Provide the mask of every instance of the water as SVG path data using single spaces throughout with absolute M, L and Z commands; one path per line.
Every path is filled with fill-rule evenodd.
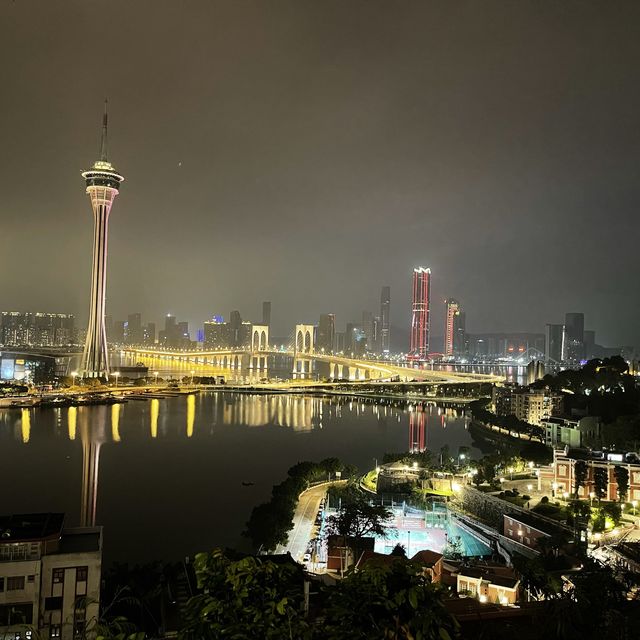
M 80 523 L 83 485 L 90 494 L 95 487 L 97 523 L 104 526 L 105 561 L 143 562 L 158 559 L 176 559 L 214 546 L 247 547 L 241 533 L 253 507 L 269 499 L 272 486 L 285 478 L 287 468 L 301 460 L 317 460 L 334 456 L 368 470 L 388 451 L 406 451 L 412 443 L 438 452 L 446 443 L 454 456 L 459 446 L 474 446 L 466 427 L 469 419 L 457 411 L 429 405 L 408 406 L 393 400 L 382 403 L 300 395 L 254 395 L 217 392 L 116 405 L 57 409 L 0 410 L 0 460 L 4 481 L 0 510 L 4 513 L 65 511 L 68 527 Z M 96 487 L 82 463 L 99 462 Z M 480 456 L 480 452 L 472 448 L 470 454 Z

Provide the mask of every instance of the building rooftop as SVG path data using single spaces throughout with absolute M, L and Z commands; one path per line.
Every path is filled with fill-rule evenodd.
M 433 567 L 438 561 L 442 560 L 444 556 L 441 554 L 431 550 L 421 550 L 414 555 L 411 559 L 413 562 L 417 562 L 426 567 Z
M 59 546 L 57 553 L 61 554 L 72 553 L 83 553 L 100 551 L 102 546 L 102 527 L 93 527 L 91 528 L 80 528 L 63 530 Z
M 64 517 L 64 513 L 42 513 L 38 514 L 17 514 L 0 516 L 0 544 L 4 542 L 9 542 L 32 541 L 55 538 L 59 538 L 63 529 Z
M 519 581 L 513 570 L 506 567 L 492 566 L 473 566 L 459 569 L 459 575 L 474 578 L 480 578 L 496 585 L 506 587 L 512 589 L 516 587 Z

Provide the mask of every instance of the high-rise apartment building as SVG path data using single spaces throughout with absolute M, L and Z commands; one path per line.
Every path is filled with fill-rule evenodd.
M 221 350 L 231 349 L 230 328 L 229 324 L 221 320 L 214 319 L 204 323 L 204 349 Z
M 562 362 L 564 357 L 564 351 L 565 329 L 564 325 L 560 324 L 546 324 L 545 343 L 545 360 L 547 364 Z
M 564 360 L 568 362 L 577 363 L 584 359 L 584 313 L 565 313 L 565 325 Z
M 188 325 L 188 322 L 177 322 L 175 316 L 168 314 L 165 318 L 165 326 L 164 330 L 159 332 L 158 343 L 164 347 L 189 348 L 191 341 Z
M 270 327 L 271 323 L 271 301 L 264 301 L 262 305 L 262 325 Z
M 431 272 L 429 268 L 419 267 L 414 269 L 413 276 L 412 299 L 412 318 L 410 344 L 410 357 L 421 360 L 427 359 L 429 352 L 430 310 L 430 280 Z
M 356 323 L 348 323 L 346 324 L 344 352 L 348 354 L 352 354 L 356 357 L 364 355 L 366 348 L 366 336 L 362 326 Z
M 129 314 L 125 326 L 125 341 L 127 344 L 136 345 L 142 344 L 143 340 L 143 335 L 142 318 L 140 313 L 135 313 L 133 314 Z
M 317 333 L 316 348 L 319 351 L 324 351 L 326 353 L 330 353 L 334 351 L 336 347 L 335 314 L 321 314 L 320 316 Z
M 366 350 L 372 352 L 376 352 L 375 337 L 375 329 L 373 312 L 368 311 L 363 311 L 362 316 L 362 327 L 366 341 Z
M 75 319 L 73 315 L 67 314 L 2 312 L 0 319 L 0 344 L 6 346 L 61 346 L 75 342 Z
M 460 304 L 457 300 L 450 298 L 445 301 L 446 308 L 445 327 L 444 355 L 448 357 L 461 354 L 464 350 L 465 333 L 464 320 L 464 315 L 461 310 Z
M 151 345 L 155 344 L 156 336 L 156 325 L 152 322 L 148 322 L 144 327 L 142 333 L 143 345 Z
M 380 311 L 380 349 L 383 354 L 388 354 L 390 350 L 390 286 L 383 286 L 381 290 Z

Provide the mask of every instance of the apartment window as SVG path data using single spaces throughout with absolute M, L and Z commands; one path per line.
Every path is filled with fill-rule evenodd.
M 60 638 L 61 634 L 61 629 L 60 625 L 51 625 L 50 628 L 49 638 L 52 639 L 56 639 Z
M 85 582 L 87 581 L 88 571 L 88 567 L 84 566 L 82 567 L 77 567 L 76 572 L 76 581 L 79 582 Z
M 25 576 L 13 576 L 7 578 L 7 591 L 19 590 L 23 590 L 25 586 Z
M 83 636 L 86 626 L 86 610 L 82 609 L 76 609 L 74 616 L 74 636 L 79 637 Z
M 4 577 L 0 577 L 0 592 L 2 592 L 4 591 L 5 583 L 5 579 Z
M 63 600 L 62 596 L 55 596 L 51 597 L 45 597 L 45 611 L 49 611 L 60 610 L 62 609 Z
M 64 581 L 64 568 L 58 568 L 53 570 L 52 575 L 52 581 L 54 584 L 61 583 Z
M 33 574 L 27 576 L 27 582 L 32 583 L 35 581 L 35 575 Z

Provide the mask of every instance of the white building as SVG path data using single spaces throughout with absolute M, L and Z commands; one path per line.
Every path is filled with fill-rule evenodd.
M 542 420 L 554 416 L 561 415 L 563 408 L 563 398 L 561 394 L 545 389 L 534 390 L 524 389 L 514 393 L 512 397 L 513 409 L 513 413 L 518 419 L 533 425 L 540 425 Z
M 0 640 L 28 640 L 32 638 L 70 640 L 83 634 L 89 623 L 97 618 L 99 609 L 102 551 L 102 531 L 101 527 L 64 529 L 64 514 L 47 513 L 4 516 L 0 516 Z
M 565 445 L 573 448 L 577 448 L 582 446 L 589 442 L 593 443 L 599 437 L 600 431 L 600 422 L 599 418 L 592 416 L 587 416 L 577 419 L 573 419 L 553 417 L 542 419 L 540 425 L 545 429 L 547 446 Z

